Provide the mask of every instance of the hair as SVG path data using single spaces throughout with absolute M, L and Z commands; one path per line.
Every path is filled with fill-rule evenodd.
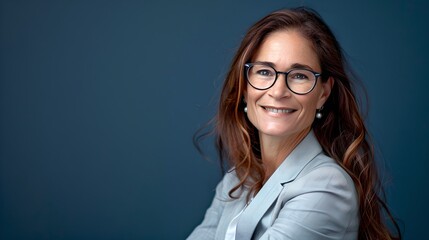
M 231 65 L 223 86 L 217 115 L 214 120 L 214 132 L 217 138 L 216 143 L 222 169 L 227 158 L 229 164 L 233 167 L 239 179 L 239 183 L 229 191 L 229 196 L 235 198 L 241 187 L 245 186 L 250 188 L 248 197 L 261 189 L 265 178 L 265 171 L 262 163 L 258 130 L 250 123 L 243 110 L 245 106 L 243 98 L 247 85 L 244 69 L 244 64 L 250 62 L 266 37 L 274 32 L 284 30 L 295 30 L 312 43 L 314 50 L 318 56 L 322 74 L 322 82 L 326 82 L 331 77 L 334 81 L 331 93 L 324 106 L 324 115 L 322 119 L 314 122 L 312 128 L 325 153 L 336 161 L 350 176 L 353 180 L 358 194 L 360 222 L 358 239 L 401 239 L 401 233 L 398 225 L 389 210 L 384 200 L 383 189 L 379 179 L 374 159 L 374 151 L 370 142 L 367 130 L 359 110 L 357 99 L 352 88 L 352 78 L 340 46 L 331 30 L 317 13 L 312 9 L 301 7 L 300 8 L 279 10 L 270 14 L 254 24 L 244 37 Z M 390 232 L 385 222 L 385 213 L 396 230 L 397 237 Z

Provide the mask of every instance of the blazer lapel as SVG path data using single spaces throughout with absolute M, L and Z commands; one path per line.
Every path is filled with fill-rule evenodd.
M 312 130 L 296 148 L 294 149 L 273 174 L 254 198 L 241 215 L 237 225 L 236 240 L 250 240 L 258 223 L 272 204 L 273 204 L 283 189 L 283 184 L 293 181 L 309 162 L 322 151 L 322 149 L 315 136 Z

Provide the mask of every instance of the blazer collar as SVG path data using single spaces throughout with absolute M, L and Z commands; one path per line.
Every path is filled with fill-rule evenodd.
M 322 152 L 322 148 L 316 138 L 313 131 L 310 131 L 309 133 L 286 158 L 264 185 L 245 210 L 241 215 L 237 227 L 236 236 L 236 240 L 247 240 L 251 238 L 258 223 L 268 209 L 277 198 L 283 188 L 283 185 L 294 180 L 309 162 Z

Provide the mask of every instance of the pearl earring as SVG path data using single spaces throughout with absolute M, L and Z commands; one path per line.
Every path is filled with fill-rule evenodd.
M 248 109 L 247 110 L 247 105 L 244 109 L 244 112 L 247 113 Z
M 322 112 L 323 108 L 323 106 L 319 109 L 317 109 L 316 117 L 317 119 L 321 119 L 323 116 Z

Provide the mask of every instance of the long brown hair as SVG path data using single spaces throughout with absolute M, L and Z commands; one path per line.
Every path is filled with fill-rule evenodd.
M 317 138 L 326 154 L 333 158 L 353 178 L 359 199 L 359 210 L 360 216 L 359 239 L 401 239 L 400 229 L 390 212 L 382 197 L 383 190 L 379 180 L 374 159 L 374 152 L 370 143 L 367 131 L 360 113 L 356 97 L 352 88 L 352 76 L 346 71 L 347 65 L 340 46 L 332 32 L 322 19 L 314 10 L 306 8 L 296 8 L 277 11 L 270 14 L 253 25 L 246 34 L 233 60 L 222 89 L 218 112 L 214 122 L 217 139 L 217 147 L 220 157 L 222 167 L 224 159 L 233 167 L 240 181 L 228 194 L 232 197 L 237 197 L 235 193 L 243 186 L 250 187 L 249 195 L 257 192 L 262 188 L 265 177 L 264 167 L 261 160 L 259 139 L 257 129 L 249 122 L 243 110 L 245 106 L 243 97 L 247 84 L 244 74 L 244 64 L 249 62 L 267 36 L 276 31 L 288 29 L 296 30 L 311 42 L 319 58 L 322 72 L 322 81 L 326 82 L 329 77 L 334 78 L 334 84 L 329 97 L 324 106 L 323 113 L 325 117 L 314 122 L 312 127 Z M 396 229 L 397 237 L 391 234 L 384 221 L 385 213 Z

